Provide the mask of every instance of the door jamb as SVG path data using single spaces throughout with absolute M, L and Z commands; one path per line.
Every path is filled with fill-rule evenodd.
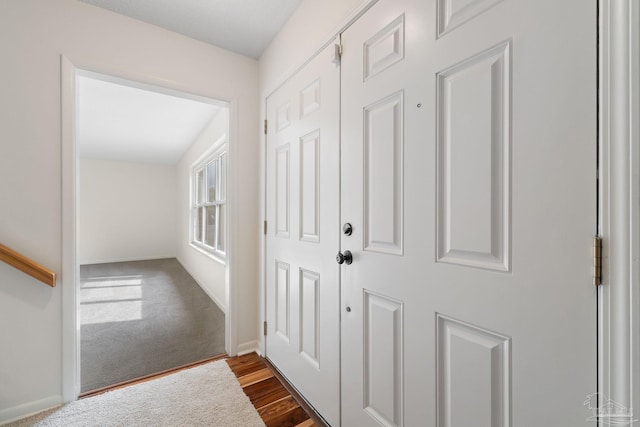
M 598 390 L 601 399 L 608 399 L 630 410 L 629 426 L 632 422 L 633 408 L 640 409 L 640 244 L 640 141 L 640 9 L 638 2 L 629 0 L 599 0 L 599 120 L 599 180 L 598 229 L 603 238 L 603 284 L 598 291 Z M 606 419 L 600 419 L 601 426 L 606 424 Z

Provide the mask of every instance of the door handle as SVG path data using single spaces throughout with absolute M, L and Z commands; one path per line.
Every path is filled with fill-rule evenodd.
M 353 262 L 353 258 L 352 254 L 349 250 L 345 250 L 344 254 L 340 252 L 336 255 L 336 260 L 338 264 L 342 264 L 345 263 L 349 265 Z

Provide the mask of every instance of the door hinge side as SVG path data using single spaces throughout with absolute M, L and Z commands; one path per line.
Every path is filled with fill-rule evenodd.
M 263 225 L 263 232 L 265 236 L 267 233 L 267 220 L 264 220 Z
M 596 287 L 602 285 L 602 238 L 596 234 L 593 239 L 593 283 Z
M 264 134 L 267 135 L 268 127 L 268 122 L 266 118 L 264 121 Z
M 263 326 L 263 335 L 266 336 L 267 334 L 267 321 L 264 321 Z

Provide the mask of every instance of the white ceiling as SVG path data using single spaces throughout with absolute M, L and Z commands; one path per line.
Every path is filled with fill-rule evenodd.
M 191 99 L 173 94 L 167 94 L 134 87 L 132 83 L 128 85 L 82 76 L 78 76 L 78 141 L 80 157 L 107 159 L 147 163 L 176 164 L 190 145 L 211 121 L 222 106 Z
M 81 1 L 167 29 L 253 58 L 258 59 L 271 41 L 302 0 L 81 0 Z
M 106 81 L 104 77 L 82 76 L 78 78 L 79 92 L 78 145 L 81 157 L 85 157 L 151 163 L 175 164 L 213 117 L 222 105 L 195 101 L 179 95 L 158 93 L 156 89 L 142 90 L 130 82 Z M 86 3 L 110 10 L 253 58 L 258 58 L 302 0 L 80 0 Z

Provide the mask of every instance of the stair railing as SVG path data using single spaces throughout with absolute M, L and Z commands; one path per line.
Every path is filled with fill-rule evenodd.
M 55 287 L 56 283 L 56 276 L 55 272 L 51 271 L 32 260 L 9 248 L 1 244 L 0 245 L 0 260 L 29 275 L 51 287 Z

